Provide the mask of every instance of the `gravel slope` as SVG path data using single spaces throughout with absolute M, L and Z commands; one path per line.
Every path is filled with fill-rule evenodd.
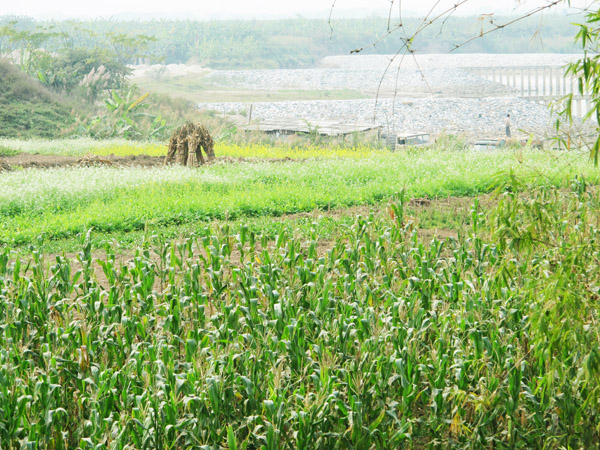
M 468 67 L 491 67 L 534 66 L 561 67 L 578 58 L 578 55 L 534 54 L 504 55 L 476 54 L 440 54 L 398 58 L 390 65 L 391 55 L 332 56 L 321 60 L 318 68 L 286 70 L 203 71 L 191 65 L 188 72 L 202 73 L 207 83 L 216 87 L 264 90 L 354 90 L 372 95 L 372 100 L 298 101 L 253 103 L 253 119 L 263 120 L 285 118 L 297 118 L 312 121 L 327 119 L 354 122 L 371 122 L 400 131 L 426 131 L 432 133 L 463 133 L 476 137 L 500 137 L 504 135 L 504 117 L 510 112 L 514 133 L 532 133 L 539 135 L 550 134 L 553 128 L 553 120 L 547 107 L 517 97 L 517 92 L 507 86 L 487 80 L 468 71 Z M 198 108 L 215 110 L 225 113 L 237 113 L 248 110 L 250 104 L 232 103 L 201 103 Z M 177 67 L 176 73 L 181 73 L 182 67 Z

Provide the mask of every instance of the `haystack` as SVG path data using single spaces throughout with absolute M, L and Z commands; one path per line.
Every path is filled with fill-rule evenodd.
M 211 160 L 214 156 L 214 142 L 207 129 L 202 125 L 189 122 L 176 130 L 170 140 L 168 153 L 164 162 L 165 165 L 174 161 L 178 164 L 193 167 L 206 162 L 203 156 L 202 149 L 206 155 L 206 161 Z

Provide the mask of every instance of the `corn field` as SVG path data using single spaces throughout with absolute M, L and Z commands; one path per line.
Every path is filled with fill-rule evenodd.
M 599 197 L 581 178 L 568 189 L 538 188 L 522 195 L 509 185 L 488 214 L 474 201 L 470 226 L 448 240 L 422 240 L 405 211 L 406 202 L 402 192 L 382 214 L 359 217 L 330 241 L 321 241 L 317 231 L 306 241 L 284 230 L 274 240 L 243 227 L 234 235 L 227 226 L 202 228 L 186 239 L 168 242 L 152 237 L 126 261 L 120 261 L 110 245 L 100 256 L 92 252 L 88 236 L 77 256 L 45 255 L 42 244 L 33 246 L 24 257 L 5 249 L 0 254 L 0 448 L 5 449 L 290 449 L 294 448 L 411 449 L 595 449 L 600 443 L 600 361 L 598 311 L 600 270 L 598 264 Z

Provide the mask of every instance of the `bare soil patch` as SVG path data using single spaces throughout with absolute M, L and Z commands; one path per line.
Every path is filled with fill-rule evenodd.
M 91 154 L 83 156 L 49 155 L 22 153 L 17 155 L 5 157 L 0 162 L 0 172 L 18 168 L 42 168 L 87 167 L 95 165 L 102 166 L 127 167 L 158 167 L 164 164 L 164 156 L 135 155 L 125 156 L 106 155 L 100 156 Z M 219 156 L 207 161 L 207 165 L 218 164 L 234 164 L 246 162 L 255 162 L 286 163 L 300 161 L 289 158 L 255 158 L 239 157 Z
M 123 156 L 125 157 L 111 155 L 107 156 L 79 156 L 47 155 L 22 153 L 17 155 L 4 158 L 4 163 L 11 167 L 30 168 L 46 168 L 67 167 L 88 166 L 96 163 L 99 165 L 107 165 L 107 161 L 111 165 L 129 167 L 137 166 L 146 167 L 161 166 L 164 160 L 164 157 L 155 157 L 146 155 L 132 156 Z
M 11 167 L 6 163 L 2 160 L 0 160 L 0 172 L 6 171 L 10 171 L 11 169 Z

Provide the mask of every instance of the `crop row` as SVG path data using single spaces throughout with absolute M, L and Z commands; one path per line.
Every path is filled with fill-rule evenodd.
M 195 169 L 176 167 L 146 169 L 105 167 L 17 171 L 0 175 L 0 242 L 28 243 L 41 233 L 51 238 L 71 236 L 91 227 L 102 232 L 129 231 L 164 225 L 219 219 L 230 219 L 254 216 L 272 216 L 321 209 L 378 203 L 405 189 L 408 195 L 415 197 L 470 196 L 489 191 L 511 177 L 510 172 L 539 184 L 560 184 L 569 175 L 583 172 L 595 181 L 595 171 L 580 154 L 553 155 L 541 152 L 526 152 L 520 156 L 510 153 L 445 152 L 426 151 L 419 153 L 385 154 L 377 158 L 359 159 L 331 159 L 281 163 L 265 162 L 211 165 Z

